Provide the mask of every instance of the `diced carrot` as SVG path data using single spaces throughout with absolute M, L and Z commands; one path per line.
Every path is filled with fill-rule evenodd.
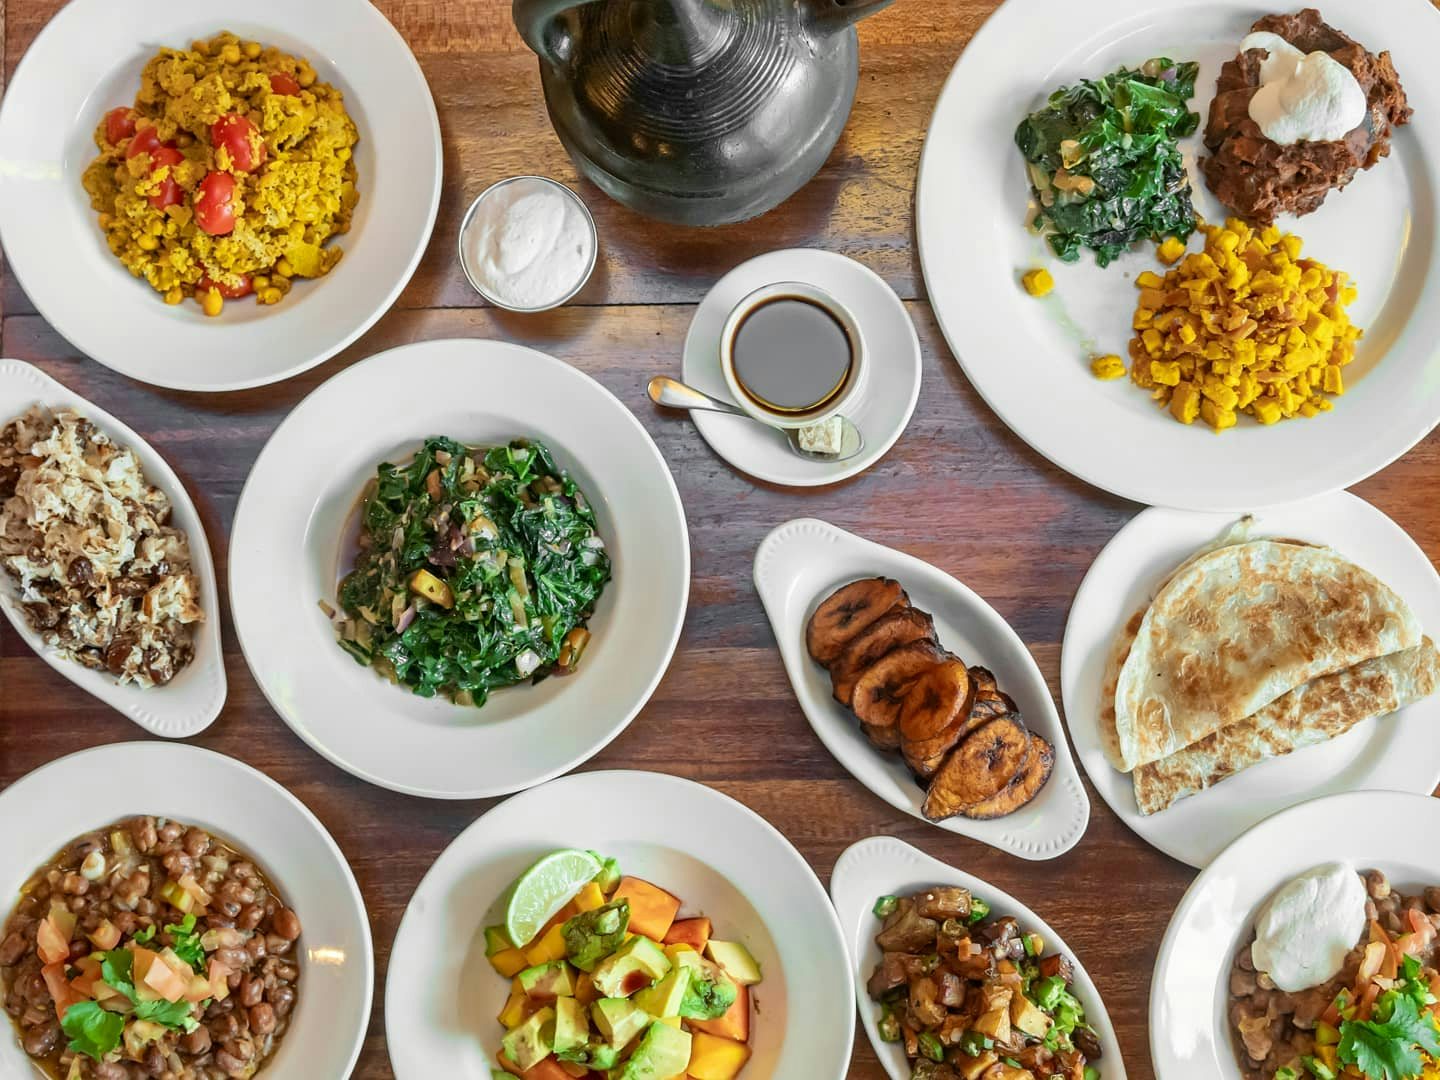
M 612 898 L 612 902 L 623 897 L 629 901 L 630 912 L 629 929 L 635 933 L 650 938 L 658 943 L 663 942 L 680 908 L 680 899 L 644 880 L 627 876 L 622 879 Z
M 718 1019 L 709 1021 L 687 1020 L 687 1024 L 692 1030 L 741 1042 L 748 1042 L 750 1027 L 750 998 L 747 987 L 739 985 L 737 998 L 728 1011 Z
M 691 945 L 696 952 L 703 953 L 711 935 L 711 920 L 701 917 L 674 921 L 663 940 L 664 945 L 683 944 Z

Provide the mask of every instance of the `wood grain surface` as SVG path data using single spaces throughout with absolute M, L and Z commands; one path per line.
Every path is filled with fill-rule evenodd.
M 78 354 L 38 315 L 11 276 L 0 283 L 0 353 L 34 363 L 140 430 L 175 467 L 201 509 L 224 581 L 226 542 L 241 485 L 267 436 L 303 395 L 356 359 L 404 342 L 453 336 L 506 338 L 550 351 L 600 380 L 630 406 L 660 446 L 686 503 L 694 562 L 691 603 L 678 653 L 651 703 L 625 733 L 586 767 L 651 769 L 701 780 L 747 803 L 785 832 L 824 880 L 844 847 L 872 833 L 896 835 L 1025 899 L 1066 936 L 1095 978 L 1118 1029 L 1130 1077 L 1151 1080 L 1147 1012 L 1150 975 L 1164 926 L 1193 874 L 1134 838 L 1094 794 L 1090 831 L 1078 847 L 1054 862 L 1029 864 L 898 814 L 848 776 L 813 736 L 792 693 L 750 577 L 753 552 L 769 528 L 794 516 L 815 515 L 941 566 L 986 597 L 1030 645 L 1058 702 L 1060 643 L 1070 601 L 1094 555 L 1139 507 L 1100 493 L 1054 468 L 1012 435 L 980 401 L 945 346 L 926 302 L 913 243 L 913 187 L 928 116 L 944 78 L 995 0 L 903 0 L 861 24 L 862 70 L 857 102 L 846 133 L 818 177 L 780 209 L 755 222 L 709 232 L 668 227 L 637 217 L 580 183 L 603 237 L 601 267 L 576 304 L 551 315 L 519 318 L 481 307 L 454 258 L 457 222 L 471 198 L 492 181 L 524 170 L 577 181 L 546 119 L 535 62 L 511 27 L 508 0 L 379 0 L 419 58 L 437 100 L 445 143 L 446 177 L 441 212 L 428 253 L 396 309 L 342 356 L 282 385 L 215 397 L 158 390 L 123 378 Z M 906 301 L 924 349 L 924 383 L 914 421 L 891 453 L 862 477 L 823 490 L 800 492 L 754 483 L 717 459 L 686 419 L 659 413 L 644 395 L 651 374 L 678 374 L 683 337 L 695 303 L 724 272 L 751 255 L 785 246 L 816 246 L 844 253 L 875 269 Z M 374 1011 L 357 1078 L 389 1078 L 382 999 L 388 953 L 408 898 L 435 856 L 491 802 L 441 803 L 395 795 L 353 780 L 307 749 L 269 708 L 246 669 L 225 609 L 224 627 L 230 696 L 222 716 L 196 743 L 242 759 L 284 783 L 321 817 L 351 862 L 370 910 L 378 959 Z M 126 720 L 80 694 L 0 625 L 0 787 L 64 753 L 143 736 Z M 1440 504 L 1425 496 L 1440 476 L 1440 443 L 1434 436 L 1357 491 L 1395 518 L 1428 551 L 1440 550 Z M 60 0 L 0 0 L 0 42 L 8 75 Z M 849 1075 L 858 1080 L 884 1077 L 862 1033 Z

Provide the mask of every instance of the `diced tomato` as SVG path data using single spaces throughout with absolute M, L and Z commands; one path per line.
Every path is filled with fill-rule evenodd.
M 270 83 L 272 91 L 277 94 L 294 96 L 300 93 L 301 87 L 294 77 L 286 73 L 272 73 L 270 77 Z
M 177 150 L 168 146 L 160 146 L 151 154 L 152 172 L 156 169 L 166 166 L 172 167 L 172 173 L 166 176 L 155 193 L 150 196 L 148 200 L 151 206 L 158 210 L 163 210 L 169 206 L 179 204 L 183 199 L 183 192 L 173 174 L 173 168 L 184 161 L 183 155 Z
M 156 127 L 150 126 L 136 130 L 126 150 L 126 158 L 132 158 L 143 152 L 153 154 L 163 146 L 173 146 L 173 144 L 161 142 Z
M 248 173 L 259 167 L 266 160 L 266 149 L 264 143 L 258 139 L 255 126 L 246 116 L 236 113 L 222 115 L 211 127 L 212 145 L 217 149 L 223 147 L 227 150 L 233 171 Z
M 230 285 L 212 280 L 208 275 L 202 278 L 196 287 L 197 293 L 202 295 L 212 289 L 217 290 L 224 299 L 238 299 L 251 294 L 253 290 L 250 275 L 239 275 L 242 282 L 238 285 Z
M 56 1007 L 57 1016 L 62 1020 L 70 1005 L 80 999 L 67 981 L 64 963 L 54 963 L 42 966 L 41 973 Z
M 195 220 L 198 226 L 210 235 L 227 235 L 233 230 L 235 222 L 234 194 L 236 181 L 231 174 L 213 170 L 202 181 L 196 193 L 194 201 Z
M 226 965 L 215 959 L 211 959 L 208 971 L 208 978 L 212 997 L 217 1001 L 223 1001 L 229 996 L 229 990 L 228 981 L 231 971 Z
M 64 933 L 53 918 L 47 918 L 39 924 L 37 931 L 37 949 L 40 959 L 47 964 L 62 964 L 68 958 L 70 950 L 70 936 Z
M 115 145 L 136 134 L 135 114 L 132 109 L 125 107 L 119 107 L 109 111 L 105 115 L 105 123 L 106 139 L 110 144 Z

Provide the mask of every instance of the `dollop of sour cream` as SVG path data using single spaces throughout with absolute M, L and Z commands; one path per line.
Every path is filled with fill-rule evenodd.
M 1303 141 L 1321 142 L 1339 140 L 1363 122 L 1368 107 L 1365 94 L 1351 71 L 1323 50 L 1305 54 L 1279 35 L 1268 32 L 1254 32 L 1242 39 L 1240 50 L 1263 49 L 1269 53 L 1261 66 L 1261 84 L 1249 102 L 1249 115 L 1266 137 L 1277 144 L 1288 145 Z
M 480 200 L 466 226 L 462 240 L 463 256 L 470 275 L 486 295 L 507 306 L 518 309 L 540 309 L 560 302 L 587 276 L 596 255 L 593 231 L 574 197 L 558 186 L 537 178 L 521 178 L 495 188 Z
M 1366 927 L 1366 889 L 1355 869 L 1344 863 L 1333 863 L 1315 868 L 1294 878 L 1278 890 L 1262 908 L 1256 920 L 1256 938 L 1250 954 L 1256 970 L 1266 973 L 1279 989 L 1288 992 L 1303 991 L 1327 982 L 1340 972 L 1349 953 L 1357 945 Z

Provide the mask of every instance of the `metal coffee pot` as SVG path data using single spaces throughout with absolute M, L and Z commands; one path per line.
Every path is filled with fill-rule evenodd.
M 563 145 L 584 175 L 617 201 L 652 217 L 687 225 L 716 225 L 753 218 L 784 201 L 816 173 L 839 138 L 853 103 L 858 77 L 858 41 L 852 24 L 893 0 L 513 0 L 513 18 L 525 41 L 539 55 L 543 88 L 552 123 Z

